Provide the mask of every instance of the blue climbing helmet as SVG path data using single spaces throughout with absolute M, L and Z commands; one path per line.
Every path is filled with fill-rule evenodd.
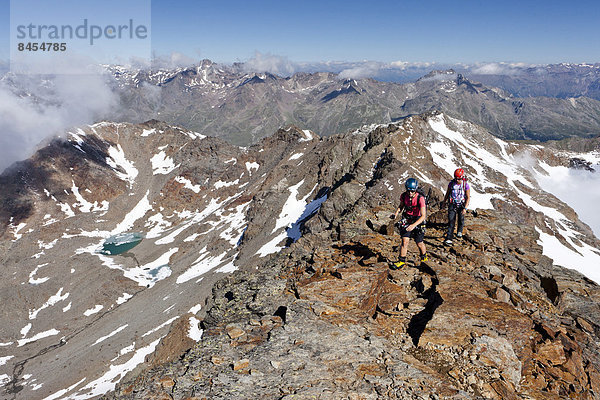
M 414 178 L 410 178 L 405 182 L 405 186 L 406 190 L 411 191 L 416 191 L 418 187 L 418 181 Z

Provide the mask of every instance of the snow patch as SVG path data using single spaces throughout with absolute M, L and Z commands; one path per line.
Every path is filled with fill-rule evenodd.
M 202 305 L 200 304 L 198 304 L 194 306 L 187 312 L 194 314 L 195 314 L 201 310 L 202 309 Z
M 228 263 L 222 266 L 215 271 L 218 273 L 230 273 L 234 272 L 239 269 L 238 268 L 234 263 L 235 258 L 238 254 L 236 252 L 236 256 L 233 256 L 231 261 Z
M 175 316 L 168 320 L 163 323 L 155 328 L 152 329 L 148 331 L 142 335 L 142 338 L 150 335 L 169 325 L 179 317 L 177 316 Z
M 29 343 L 48 337 L 57 335 L 61 332 L 55 329 L 51 329 L 37 334 L 30 338 L 18 340 L 18 347 L 21 347 Z
M 28 323 L 25 327 L 22 328 L 20 332 L 23 337 L 26 337 L 28 333 L 32 327 L 32 323 Z
M 81 379 L 81 380 L 65 389 L 59 391 L 48 397 L 44 398 L 44 400 L 54 400 L 58 399 L 64 395 L 71 391 L 85 381 L 88 378 L 86 378 Z
M 309 130 L 302 130 L 303 134 L 304 134 L 304 138 L 299 139 L 299 142 L 302 142 L 311 141 L 313 138 L 314 137 L 311 131 Z
M 191 242 L 197 239 L 200 235 L 199 233 L 195 233 L 189 236 L 185 239 L 182 241 L 187 242 Z
M 239 179 L 234 180 L 236 181 L 228 182 L 224 182 L 220 180 L 218 181 L 214 184 L 215 189 L 219 189 L 223 187 L 228 187 L 233 186 L 239 184 Z
M 159 338 L 145 347 L 138 349 L 128 361 L 122 364 L 109 366 L 109 370 L 102 376 L 79 390 L 76 394 L 69 396 L 69 400 L 80 400 L 89 398 L 99 396 L 115 389 L 117 384 L 127 373 L 131 371 L 140 364 L 143 363 L 146 356 L 153 353 L 161 338 Z M 79 381 L 74 387 L 80 384 L 83 381 Z
M 119 234 L 131 229 L 136 221 L 144 216 L 146 212 L 152 209 L 152 207 L 148 199 L 149 193 L 148 189 L 145 195 L 136 205 L 125 217 L 122 222 L 117 225 L 108 235 L 109 236 Z
M 229 242 L 233 246 L 238 244 L 242 234 L 241 230 L 246 223 L 245 212 L 250 203 L 250 201 L 236 207 L 235 211 L 225 216 L 218 212 L 216 213 L 221 217 L 217 225 L 226 224 L 226 229 L 221 232 L 219 236 Z
M 207 137 L 207 136 L 204 135 L 197 132 L 189 131 L 187 131 L 183 133 L 187 134 L 186 135 L 195 140 L 196 139 L 203 139 Z
M 124 151 L 119 143 L 116 148 L 112 145 L 108 150 L 108 154 L 109 156 L 106 160 L 107 164 L 112 167 L 115 172 L 120 179 L 129 182 L 129 188 L 131 189 L 139 172 L 135 167 L 133 162 L 129 161 L 126 157 Z M 125 172 L 118 171 L 119 168 Z
M 150 160 L 152 165 L 153 173 L 154 175 L 161 174 L 168 174 L 180 166 L 181 164 L 175 165 L 173 159 L 167 156 L 165 152 L 161 151 L 160 153 L 154 155 Z
M 0 357 L 0 366 L 4 365 L 11 359 L 15 357 L 13 355 L 9 355 L 11 356 Z M 200 322 L 199 320 L 198 323 Z M 191 319 L 190 320 L 191 322 Z M 196 327 L 197 329 L 197 326 Z
M 69 297 L 69 293 L 62 295 L 63 288 L 61 287 L 56 294 L 52 296 L 39 308 L 35 310 L 29 310 L 29 319 L 35 319 L 40 311 L 49 307 L 53 306 L 57 303 L 65 300 Z
M 184 283 L 190 280 L 200 276 L 206 273 L 222 264 L 226 255 L 225 252 L 217 256 L 210 256 L 210 253 L 206 252 L 206 246 L 201 251 L 201 255 L 193 262 L 191 267 L 189 268 L 177 278 L 176 283 L 179 284 Z
M 103 305 L 96 305 L 96 306 L 92 308 L 85 311 L 84 314 L 86 317 L 97 313 L 101 311 L 104 307 Z
M 571 249 L 564 244 L 556 237 L 543 232 L 536 227 L 536 229 L 540 236 L 538 243 L 543 247 L 543 254 L 554 260 L 555 264 L 571 269 L 577 270 L 587 277 L 595 282 L 600 284 L 600 272 L 597 265 L 600 265 L 600 256 L 597 250 L 584 243 L 580 246 L 574 246 L 575 250 Z
M 256 162 L 246 162 L 245 165 L 251 177 L 253 170 L 255 171 L 259 169 L 260 167 L 260 165 Z
M 148 130 L 146 129 L 144 129 L 141 135 L 141 137 L 147 137 L 155 133 L 157 129 L 153 128 Z
M 327 195 L 323 195 L 307 204 L 302 214 L 298 218 L 287 231 L 288 237 L 290 237 L 294 242 L 298 240 L 301 236 L 300 228 L 302 223 L 311 216 L 318 211 L 322 204 L 327 198 Z
M 127 293 L 123 293 L 123 295 L 117 299 L 116 303 L 119 305 L 123 304 L 127 301 L 133 297 L 134 296 Z
M 123 355 L 131 352 L 135 350 L 135 341 L 134 343 L 128 346 L 127 346 L 120 350 L 119 355 Z
M 294 185 L 288 188 L 290 194 L 283 207 L 277 220 L 273 233 L 283 227 L 290 227 L 302 214 L 306 205 L 306 200 L 311 193 L 309 193 L 303 198 L 297 200 L 299 189 L 304 183 L 304 179 Z
M 304 220 L 317 211 L 321 205 L 326 199 L 326 195 L 319 197 L 307 205 L 305 200 L 315 191 L 317 184 L 304 198 L 297 199 L 299 187 L 305 182 L 302 179 L 299 183 L 288 188 L 290 195 L 286 201 L 279 216 L 273 233 L 285 226 L 286 231 L 280 233 L 267 243 L 260 248 L 256 253 L 261 257 L 280 251 L 283 247 L 279 245 L 284 239 L 290 238 L 295 241 L 301 236 L 300 231 L 300 226 Z
M 284 231 L 279 234 L 270 241 L 262 246 L 256 253 L 261 257 L 274 253 L 278 252 L 285 247 L 283 246 L 279 246 L 280 242 L 287 238 L 287 232 Z
M 48 277 L 40 278 L 34 278 L 39 269 L 43 267 L 48 265 L 48 263 L 43 263 L 45 264 L 38 265 L 29 275 L 29 283 L 34 285 L 38 285 L 47 281 L 51 278 Z
M 10 229 L 13 231 L 11 232 L 15 238 L 13 241 L 14 242 L 20 239 L 23 235 L 18 233 L 28 224 L 24 223 L 20 223 L 18 226 L 14 226 L 11 222 L 9 225 L 9 229 Z
M 48 243 L 45 243 L 39 239 L 37 243 L 39 248 L 42 249 L 48 250 L 54 247 L 54 245 L 58 242 L 58 238 L 53 241 Z
M 65 203 L 57 203 L 57 204 L 61 209 L 62 212 L 65 213 L 66 217 L 69 218 L 74 217 L 75 215 L 69 204 Z
M 117 334 L 129 326 L 126 324 L 118 328 L 112 332 L 105 336 L 101 337 L 94 342 L 95 343 L 90 346 L 94 346 L 99 343 L 100 343 L 109 338 Z
M 158 213 L 148 218 L 145 227 L 153 227 L 146 233 L 146 238 L 150 239 L 160 237 L 168 228 L 172 226 L 172 224 L 170 221 L 166 221 L 161 213 Z
M 4 365 L 11 359 L 15 357 L 13 355 L 9 355 L 11 356 L 0 357 L 0 366 Z M 199 320 L 198 323 L 200 322 Z M 191 319 L 190 320 L 191 322 Z M 196 327 L 197 329 L 197 326 Z
M 155 260 L 147 264 L 137 267 L 127 269 L 120 265 L 113 262 L 112 258 L 99 254 L 95 254 L 100 257 L 104 265 L 112 269 L 117 269 L 123 271 L 124 276 L 136 282 L 141 286 L 151 287 L 157 282 L 166 278 L 171 275 L 172 271 L 168 265 L 169 258 L 179 250 L 178 248 L 173 248 L 160 256 Z
M 75 184 L 73 179 L 72 181 L 72 186 L 71 190 L 77 199 L 78 203 L 73 204 L 73 207 L 78 208 L 80 212 L 87 213 L 91 212 L 95 212 L 108 211 L 109 205 L 109 201 L 102 201 L 100 206 L 97 201 L 91 203 L 84 198 L 79 192 L 79 188 Z
M 201 190 L 201 186 L 199 185 L 195 185 L 188 179 L 181 176 L 177 176 L 174 181 L 184 184 L 184 187 L 198 194 Z
M 199 328 L 199 326 L 200 320 L 194 317 L 190 317 L 189 319 L 190 327 L 189 325 L 188 335 L 191 339 L 197 342 L 201 340 L 203 332 L 203 330 Z

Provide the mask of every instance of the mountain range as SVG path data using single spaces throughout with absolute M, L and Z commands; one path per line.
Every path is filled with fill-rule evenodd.
M 247 146 L 255 143 L 283 126 L 294 125 L 313 130 L 323 136 L 347 132 L 363 125 L 394 122 L 407 116 L 435 110 L 441 111 L 452 117 L 481 125 L 496 136 L 509 140 L 519 139 L 552 140 L 574 137 L 594 137 L 600 135 L 600 104 L 594 91 L 598 83 L 598 66 L 576 65 L 559 65 L 531 68 L 471 68 L 466 71 L 444 70 L 431 71 L 414 82 L 403 83 L 385 82 L 367 78 L 353 80 L 331 72 L 297 73 L 289 77 L 249 72 L 241 65 L 226 66 L 205 60 L 193 67 L 165 69 L 138 69 L 119 66 L 104 66 L 105 74 L 92 79 L 43 76 L 17 76 L 7 72 L 0 80 L 1 88 L 23 108 L 34 115 L 15 115 L 14 120 L 8 118 L 2 127 L 16 140 L 24 134 L 16 128 L 26 123 L 35 125 L 39 135 L 26 133 L 39 141 L 45 136 L 61 133 L 61 120 L 65 128 L 91 120 L 103 120 L 138 123 L 153 118 L 210 136 L 221 137 L 235 145 Z M 27 147 L 33 147 L 36 143 L 27 143 Z
M 600 64 L 584 64 L 562 63 L 556 64 L 533 66 L 510 66 L 499 64 L 469 69 L 467 73 L 470 78 L 490 86 L 502 88 L 517 97 L 548 97 L 565 98 L 586 96 L 593 99 L 600 100 Z
M 600 391 L 598 285 L 599 241 L 570 207 L 545 190 L 539 178 L 569 165 L 573 158 L 599 163 L 597 150 L 581 153 L 503 141 L 479 126 L 436 111 L 323 137 L 308 129 L 286 126 L 242 149 L 221 139 L 153 119 L 140 124 L 104 122 L 72 129 L 0 175 L 0 245 L 2 320 L 11 322 L 0 326 L 0 389 L 4 398 L 93 398 L 109 393 L 109 398 L 245 398 L 260 395 L 270 398 L 302 397 L 413 398 L 436 395 L 451 398 L 594 398 Z M 431 262 L 420 265 L 411 246 L 408 267 L 396 272 L 388 268 L 397 255 L 399 239 L 388 226 L 407 177 L 414 176 L 432 193 L 427 241 Z M 474 196 L 463 243 L 452 248 L 442 245 L 445 211 L 437 207 L 451 173 L 458 164 L 466 169 Z M 183 70 L 174 76 L 148 76 L 174 93 L 193 75 L 201 88 L 202 78 Z M 273 87 L 278 77 L 253 75 L 242 87 L 248 97 Z M 362 96 L 359 82 L 350 81 L 324 103 Z M 457 77 L 438 81 L 449 90 L 472 90 Z M 414 86 L 437 83 L 438 72 Z M 318 87 L 326 75 L 306 75 Z
M 206 60 L 196 67 L 171 70 L 147 71 L 108 67 L 112 75 L 116 77 L 121 98 L 122 110 L 115 118 L 124 121 L 139 121 L 149 116 L 182 126 L 210 136 L 222 137 L 234 144 L 244 146 L 254 143 L 280 127 L 291 124 L 305 127 L 326 136 L 345 132 L 365 124 L 393 122 L 407 116 L 435 110 L 441 111 L 456 118 L 481 125 L 497 136 L 506 139 L 524 139 L 549 140 L 576 136 L 587 137 L 600 135 L 600 101 L 581 95 L 566 98 L 552 97 L 531 97 L 525 79 L 522 93 L 527 93 L 527 97 L 517 97 L 504 90 L 478 83 L 453 70 L 434 71 L 411 83 L 402 84 L 365 79 L 342 79 L 334 73 L 298 73 L 286 78 L 267 73 L 248 73 L 216 64 Z

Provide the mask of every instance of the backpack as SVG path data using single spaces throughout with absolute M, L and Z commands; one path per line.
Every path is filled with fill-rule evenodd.
M 431 189 L 430 187 L 427 193 L 427 195 L 423 190 L 421 187 L 417 188 L 417 193 L 423 197 L 424 197 L 425 201 L 426 209 L 428 207 L 431 195 Z
M 449 198 L 449 202 L 451 203 L 460 204 L 464 203 L 464 202 L 466 198 L 466 185 L 467 179 L 466 177 L 461 181 L 459 193 L 461 198 L 454 196 L 454 190 L 451 190 Z M 456 179 L 454 179 L 448 184 L 449 188 L 451 187 L 449 186 L 456 184 Z M 460 199 L 460 201 L 456 200 Z

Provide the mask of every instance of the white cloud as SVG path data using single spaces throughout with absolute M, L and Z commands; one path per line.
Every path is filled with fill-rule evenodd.
M 432 62 L 413 62 L 399 61 L 395 61 L 390 63 L 390 66 L 394 68 L 398 68 L 403 70 L 411 68 L 429 68 L 433 67 L 436 63 Z
M 188 56 L 182 53 L 177 52 L 173 52 L 168 55 L 154 55 L 152 61 L 152 69 L 166 69 L 183 68 L 191 66 L 197 64 L 200 60 Z
M 44 138 L 62 133 L 66 129 L 72 126 L 95 122 L 96 118 L 106 115 L 117 107 L 118 100 L 108 84 L 111 77 L 99 74 L 86 75 L 78 74 L 48 75 L 6 74 L 0 82 L 0 172 L 14 162 L 29 157 Z
M 591 227 L 596 236 L 600 238 L 600 213 L 598 213 L 597 205 L 600 204 L 600 165 L 594 165 L 596 172 L 590 172 L 583 170 L 576 170 L 564 167 L 557 167 L 551 168 L 549 175 L 537 175 L 538 182 L 543 189 L 553 194 L 574 209 L 578 214 L 580 219 Z
M 387 65 L 382 63 L 376 62 L 364 62 L 352 67 L 342 70 L 339 74 L 340 77 L 346 79 L 356 79 L 374 77 Z
M 477 64 L 470 67 L 470 72 L 474 74 L 489 75 L 517 75 L 521 73 L 523 69 L 537 66 L 533 64 L 519 63 L 507 63 L 501 62 L 499 63 L 487 63 Z
M 433 69 L 438 69 L 442 70 L 450 68 L 450 65 L 444 65 L 431 62 L 416 62 L 396 61 L 389 63 L 373 61 L 362 61 L 358 62 L 335 63 L 327 64 L 313 64 L 312 70 L 335 72 L 339 73 L 341 78 L 350 79 L 372 78 L 384 81 L 390 81 L 403 82 L 412 81 L 423 76 Z
M 256 51 L 254 57 L 244 63 L 242 68 L 247 72 L 267 72 L 282 76 L 289 76 L 298 71 L 298 65 L 292 62 L 285 56 L 274 55 L 269 53 L 264 54 Z

